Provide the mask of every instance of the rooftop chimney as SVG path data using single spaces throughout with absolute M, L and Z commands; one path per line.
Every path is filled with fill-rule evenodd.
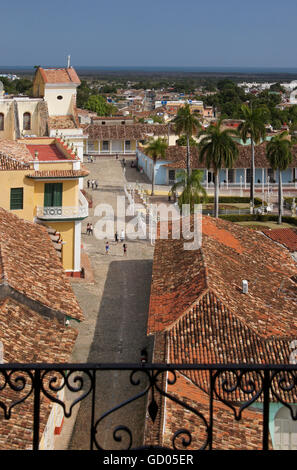
M 69 54 L 67 57 L 67 68 L 70 68 L 70 60 L 71 56 Z
M 245 294 L 249 293 L 248 292 L 248 282 L 247 280 L 243 280 L 242 283 L 242 292 Z

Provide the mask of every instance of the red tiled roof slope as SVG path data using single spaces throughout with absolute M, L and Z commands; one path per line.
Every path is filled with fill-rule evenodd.
M 281 229 L 273 229 L 269 230 L 269 229 L 261 231 L 265 234 L 265 235 L 274 241 L 279 243 L 285 246 L 289 251 L 293 252 L 297 251 L 297 229 L 289 228 L 283 228 Z
M 186 168 L 186 147 L 175 145 L 177 146 L 169 146 L 166 151 L 166 160 L 173 162 L 166 165 L 169 167 L 184 169 Z M 234 168 L 250 168 L 251 151 L 249 145 L 242 145 L 238 144 L 239 154 L 237 159 L 234 164 Z M 255 147 L 255 166 L 259 168 L 270 168 L 270 165 L 266 157 L 266 143 L 263 143 Z M 196 169 L 201 169 L 206 168 L 206 164 L 204 162 L 200 162 L 199 157 L 199 151 L 197 147 L 191 147 L 190 160 L 191 168 Z M 293 157 L 292 161 L 289 165 L 289 168 L 297 167 L 297 145 L 293 145 L 292 150 Z
M 0 139 L 0 155 L 9 159 L 11 159 L 11 161 L 28 163 L 32 160 L 32 156 L 25 143 L 22 143 L 6 139 Z
M 52 363 L 61 363 L 69 361 L 77 335 L 77 331 L 70 327 L 64 327 L 57 321 L 47 319 L 16 301 L 8 297 L 0 300 L 0 338 L 4 347 L 4 363 L 37 363 L 41 362 Z M 0 450 L 23 450 L 32 448 L 33 412 L 33 395 L 12 409 L 12 414 L 10 420 L 5 420 L 1 410 L 0 419 Z M 42 393 L 41 395 L 40 430 L 40 437 L 45 428 L 52 406 Z M 7 387 L 1 393 L 1 400 L 8 406 L 14 401 L 24 396 L 24 392 L 15 392 Z M 30 388 L 30 380 L 28 374 L 23 374 L 29 386 L 25 390 Z M 18 375 L 23 375 L 19 371 Z
M 76 72 L 72 67 L 68 68 L 45 68 L 39 67 L 39 70 L 42 76 L 45 83 L 52 83 L 50 84 L 58 83 L 56 84 L 72 83 L 78 85 L 81 83 L 79 78 Z
M 69 282 L 64 272 L 61 262 L 58 257 L 45 227 L 21 219 L 15 215 L 0 208 L 0 270 L 1 278 L 0 285 L 6 283 L 11 287 L 28 298 L 64 315 L 79 320 L 83 320 L 83 315 Z
M 274 335 L 291 337 L 292 329 L 297 332 L 296 306 L 297 298 L 296 285 L 290 277 L 296 275 L 296 265 L 285 250 L 256 232 L 230 222 L 205 216 L 202 223 L 202 246 L 200 250 L 188 251 L 183 249 L 184 240 L 156 240 L 148 325 L 148 334 L 168 329 L 174 324 L 199 297 L 207 288 L 211 289 L 217 297 L 239 320 L 253 328 L 260 336 L 267 338 Z M 249 283 L 249 294 L 242 294 L 242 282 L 245 278 Z

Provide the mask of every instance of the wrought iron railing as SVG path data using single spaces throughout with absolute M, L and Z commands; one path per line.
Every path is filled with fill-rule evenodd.
M 262 419 L 262 429 L 258 429 L 262 437 L 262 450 L 271 449 L 269 433 L 269 410 L 272 403 L 276 401 L 289 409 L 292 420 L 297 420 L 297 414 L 293 404 L 297 402 L 297 365 L 201 365 L 193 364 L 189 365 L 141 364 L 89 364 L 0 364 L 0 410 L 2 425 L 13 417 L 15 423 L 17 422 L 18 410 L 28 399 L 33 406 L 32 423 L 32 448 L 38 451 L 41 437 L 41 404 L 52 403 L 61 408 L 65 417 L 69 418 L 72 414 L 74 407 L 86 399 L 90 400 L 90 428 L 88 439 L 90 450 L 105 450 L 100 442 L 99 426 L 107 418 L 142 398 L 147 400 L 148 418 L 153 424 L 161 410 L 163 398 L 181 407 L 199 420 L 204 428 L 205 437 L 199 448 L 212 450 L 215 427 L 214 420 L 214 408 L 217 403 L 223 403 L 232 414 L 235 421 L 240 421 L 245 410 L 258 404 Z M 129 378 L 129 397 L 121 401 L 110 409 L 105 410 L 100 416 L 96 415 L 96 404 L 98 399 L 102 406 L 102 388 L 98 386 L 100 375 L 107 371 L 113 372 L 118 375 L 119 371 L 127 373 Z M 175 394 L 170 392 L 170 387 L 176 383 L 179 374 L 189 378 L 194 373 L 202 374 L 208 385 L 207 417 L 201 410 L 200 403 L 194 400 L 196 405 L 182 400 Z M 172 449 L 185 450 L 193 449 L 191 432 L 181 421 L 180 429 L 175 430 L 171 439 Z M 119 423 L 111 430 L 114 442 L 122 442 L 122 434 L 126 437 L 123 451 L 143 447 L 134 445 L 133 429 L 125 423 Z M 60 394 L 62 390 L 70 393 L 72 401 L 67 407 Z M 12 392 L 17 396 L 13 400 Z M 9 440 L 6 447 L 9 449 Z

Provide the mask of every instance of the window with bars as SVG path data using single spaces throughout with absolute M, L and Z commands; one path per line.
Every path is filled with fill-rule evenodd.
M 31 114 L 28 112 L 27 112 L 23 114 L 23 130 L 31 130 Z
M 22 210 L 23 208 L 23 188 L 11 188 L 10 193 L 10 210 Z
M 2 113 L 0 113 L 0 131 L 3 131 L 4 129 L 4 114 Z

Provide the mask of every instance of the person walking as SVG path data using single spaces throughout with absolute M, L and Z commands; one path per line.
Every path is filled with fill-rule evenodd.
M 123 242 L 125 238 L 125 234 L 123 229 L 121 230 L 120 241 Z
M 109 254 L 109 250 L 110 246 L 109 248 L 109 242 L 107 241 L 105 246 L 105 250 L 106 254 Z
M 88 223 L 87 226 L 86 230 L 86 234 L 90 235 L 90 223 Z
M 90 180 L 87 180 L 87 188 L 90 188 Z
M 123 248 L 124 256 L 128 255 L 127 254 L 127 245 L 125 244 L 123 244 Z
M 98 188 L 98 182 L 99 181 L 95 180 L 95 185 L 97 191 Z
M 115 235 L 115 242 L 118 243 L 118 234 L 116 230 Z
M 89 228 L 90 234 L 93 235 L 93 227 L 92 223 L 90 223 Z

